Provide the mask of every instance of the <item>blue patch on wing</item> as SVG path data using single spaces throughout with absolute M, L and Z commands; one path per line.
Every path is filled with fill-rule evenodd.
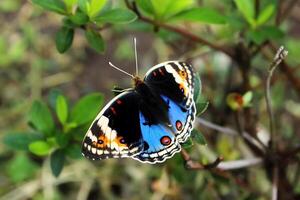
M 163 125 L 157 124 L 159 125 L 147 125 L 147 122 L 143 114 L 140 111 L 140 125 L 143 139 L 146 144 L 144 144 L 144 151 L 134 157 L 135 158 L 143 162 L 154 163 L 158 162 L 162 162 L 171 157 L 177 152 L 180 151 L 180 146 L 171 130 Z

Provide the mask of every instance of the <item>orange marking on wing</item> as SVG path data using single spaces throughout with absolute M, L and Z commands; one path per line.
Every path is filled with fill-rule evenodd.
M 104 135 L 103 134 L 98 137 L 98 142 L 96 144 L 98 149 L 99 148 L 105 148 L 107 146 L 108 142 L 108 138 Z M 93 143 L 94 145 L 94 142 Z
M 122 101 L 120 100 L 115 101 L 118 103 L 116 104 L 120 104 L 118 105 L 122 104 Z
M 185 80 L 187 77 L 187 73 L 185 71 L 181 70 L 179 72 L 180 77 Z
M 183 83 L 181 83 L 180 85 L 179 83 L 179 88 L 184 94 L 186 97 L 186 89 Z
M 122 136 L 118 136 L 120 137 L 116 137 L 114 140 L 115 144 L 116 142 L 118 146 L 121 147 L 127 147 L 127 145 L 126 145 L 124 140 Z

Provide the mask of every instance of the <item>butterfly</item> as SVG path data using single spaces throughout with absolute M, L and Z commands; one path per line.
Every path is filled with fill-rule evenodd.
M 93 160 L 99 160 L 109 158 L 119 158 L 130 157 L 144 163 L 160 163 L 171 157 L 177 152 L 181 151 L 181 144 L 185 142 L 190 135 L 192 130 L 196 111 L 195 103 L 193 98 L 194 94 L 194 80 L 195 75 L 192 66 L 184 62 L 176 61 L 167 61 L 154 66 L 146 74 L 142 80 L 136 76 L 133 77 L 134 87 L 121 93 L 111 100 L 100 112 L 92 123 L 84 138 L 82 146 L 82 154 L 86 157 Z

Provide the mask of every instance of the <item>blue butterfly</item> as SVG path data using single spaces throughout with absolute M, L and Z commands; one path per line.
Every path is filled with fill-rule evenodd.
M 145 163 L 160 163 L 171 157 L 182 149 L 180 143 L 184 143 L 191 133 L 196 112 L 195 103 L 193 99 L 194 91 L 194 73 L 191 65 L 183 62 L 175 61 L 168 61 L 159 64 L 151 68 L 146 74 L 143 80 L 138 77 L 134 77 L 134 87 L 118 95 L 109 102 L 99 113 L 87 132 L 83 141 L 82 148 L 82 154 L 89 159 L 96 160 L 110 158 L 120 158 L 129 157 Z

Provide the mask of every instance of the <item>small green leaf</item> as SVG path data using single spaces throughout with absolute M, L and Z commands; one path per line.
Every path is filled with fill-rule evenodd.
M 181 12 L 171 17 L 171 20 L 174 21 L 178 21 L 182 20 L 189 21 L 193 21 L 211 24 L 225 24 L 226 22 L 226 17 L 220 14 L 221 13 L 217 11 L 210 8 L 205 8 L 201 7 L 203 8 L 194 8 L 187 10 Z
M 59 146 L 63 148 L 67 146 L 70 140 L 70 138 L 71 134 L 60 132 L 59 131 L 56 135 L 56 142 Z
M 69 18 L 74 24 L 79 25 L 83 25 L 87 23 L 88 23 L 89 19 L 89 18 L 86 14 L 79 10 L 78 9 L 75 15 L 71 15 Z
M 42 139 L 42 137 L 40 134 L 32 133 L 9 133 L 5 135 L 3 139 L 4 144 L 5 144 L 11 148 L 17 150 L 28 150 L 28 145 L 34 141 L 37 140 Z
M 197 103 L 196 101 L 197 116 L 199 116 L 206 111 L 207 107 L 208 109 L 209 102 L 202 102 L 198 101 Z
M 59 95 L 56 100 L 56 111 L 59 121 L 63 124 L 65 124 L 67 120 L 68 116 L 68 107 L 67 102 L 64 96 L 60 95 Z
M 90 0 L 90 8 L 88 12 L 89 17 L 91 17 L 91 18 L 97 15 L 102 9 L 107 1 L 108 0 Z
M 35 154 L 39 156 L 43 156 L 48 154 L 51 149 L 51 146 L 46 142 L 42 140 L 37 140 L 39 141 L 35 141 L 31 143 L 30 142 L 29 149 L 30 151 Z
M 71 116 L 70 117 L 71 121 L 76 123 L 78 125 L 82 125 L 91 121 L 95 118 L 99 111 L 103 103 L 103 97 L 101 94 L 97 93 L 92 93 L 94 94 L 90 94 L 82 98 L 76 103 L 71 112 Z
M 188 138 L 186 142 L 182 144 L 182 146 L 184 149 L 188 149 L 192 147 L 193 146 L 193 142 L 191 138 Z
M 63 168 L 65 160 L 65 156 L 63 151 L 59 149 L 56 150 L 51 154 L 50 159 L 50 167 L 51 165 L 52 174 L 56 177 L 58 177 L 60 174 Z
M 63 0 L 66 6 L 69 13 L 72 12 L 72 8 L 74 7 L 77 2 L 77 0 Z
M 123 9 L 111 9 L 113 10 L 109 10 L 93 18 L 94 21 L 99 22 L 106 23 L 119 24 L 128 23 L 132 22 L 137 19 L 137 17 L 135 13 L 129 10 Z
M 191 136 L 194 141 L 197 141 L 195 142 L 202 145 L 206 145 L 207 143 L 205 139 L 205 138 L 202 133 L 194 129 L 191 133 Z
M 254 7 L 254 1 L 250 0 L 234 0 L 235 3 L 238 9 L 243 15 L 244 17 L 251 26 L 255 26 L 255 22 L 254 15 L 255 12 Z
M 143 0 L 136 0 L 136 2 L 139 8 L 140 8 L 149 15 L 155 14 L 154 13 L 154 9 L 152 4 L 150 0 L 145 0 L 147 1 Z
M 195 102 L 197 102 L 199 98 L 199 97 L 201 94 L 202 85 L 201 84 L 201 80 L 199 74 L 197 73 L 195 77 L 195 84 L 194 93 L 194 97 L 193 97 Z
M 275 10 L 275 5 L 273 4 L 268 5 L 261 13 L 260 13 L 256 22 L 257 26 L 259 26 L 265 24 L 270 18 L 273 14 Z
M 248 31 L 246 37 L 257 44 L 261 44 L 262 43 L 268 39 L 281 39 L 284 37 L 284 33 L 278 28 L 274 26 L 266 26 L 262 27 L 258 28 L 260 29 L 250 30 Z
M 32 0 L 33 3 L 40 6 L 45 9 L 48 10 L 53 11 L 60 14 L 66 14 L 66 8 L 64 3 L 60 0 Z
M 71 46 L 73 41 L 74 34 L 74 30 L 75 29 L 64 26 L 63 27 L 62 26 L 58 32 L 57 31 L 56 38 L 56 47 L 59 52 L 59 53 L 63 53 L 67 51 Z
M 34 101 L 28 116 L 29 119 L 29 123 L 33 125 L 36 129 L 47 135 L 51 135 L 54 128 L 54 122 L 52 118 L 51 113 L 48 107 L 43 103 L 39 101 Z
M 25 180 L 33 177 L 38 168 L 37 164 L 36 164 L 32 161 L 24 154 L 23 153 L 21 154 L 17 154 L 15 158 L 14 158 L 8 163 L 7 168 L 7 172 L 9 176 L 9 177 L 13 182 L 18 183 Z
M 243 107 L 244 103 L 243 100 L 243 96 L 241 94 L 237 93 L 229 93 L 226 98 L 226 102 L 229 107 L 233 110 L 239 110 Z
M 77 144 L 73 144 L 69 145 L 66 149 L 65 147 L 65 152 L 69 157 L 73 159 L 77 159 L 82 158 L 81 149 L 81 147 Z
M 243 96 L 243 106 L 249 106 L 253 96 L 253 93 L 250 91 L 246 92 Z
M 105 43 L 101 35 L 97 32 L 93 30 L 86 30 L 85 35 L 88 42 L 91 47 L 99 53 L 102 53 L 104 51 L 105 47 Z
M 78 0 L 78 5 L 81 10 L 82 11 L 87 14 L 88 14 L 88 13 L 90 9 L 90 5 L 89 0 Z

